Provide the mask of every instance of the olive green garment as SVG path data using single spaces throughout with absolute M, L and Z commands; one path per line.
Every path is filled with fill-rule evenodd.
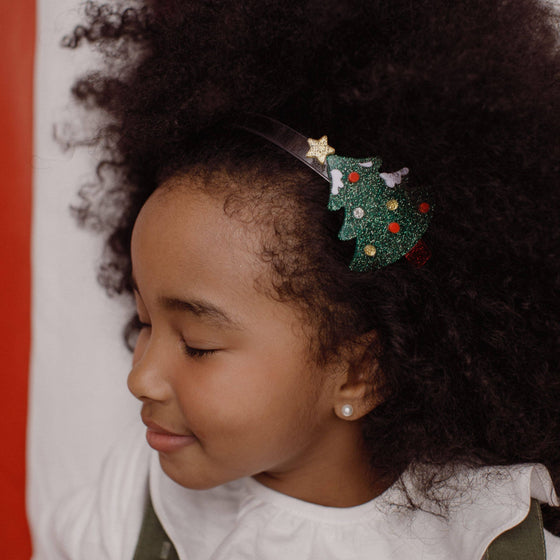
M 546 554 L 541 509 L 538 502 L 533 499 L 531 505 L 530 511 L 524 521 L 496 538 L 491 544 L 485 554 L 484 560 L 546 560 Z

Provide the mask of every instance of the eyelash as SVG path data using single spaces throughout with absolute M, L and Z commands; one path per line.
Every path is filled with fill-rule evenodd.
M 213 354 L 218 351 L 214 349 L 204 349 L 194 348 L 187 345 L 185 341 L 182 341 L 183 347 L 185 352 L 189 357 L 194 358 L 203 358 Z
M 196 348 L 189 346 L 183 339 L 181 340 L 184 351 L 186 355 L 192 358 L 202 358 L 208 356 L 217 352 L 217 349 L 204 349 Z M 136 316 L 136 322 L 137 326 L 140 330 L 146 328 L 151 328 L 151 324 L 143 322 Z
M 133 324 L 134 328 L 140 330 L 144 328 L 151 328 L 151 324 L 142 321 L 140 318 L 138 313 L 136 313 L 133 319 Z

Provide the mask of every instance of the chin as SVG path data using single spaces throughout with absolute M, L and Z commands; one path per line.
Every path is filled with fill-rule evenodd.
M 211 477 L 207 471 L 203 472 L 197 471 L 187 466 L 179 466 L 160 454 L 159 459 L 162 470 L 171 480 L 183 487 L 193 490 L 207 490 L 231 481 L 236 477 Z

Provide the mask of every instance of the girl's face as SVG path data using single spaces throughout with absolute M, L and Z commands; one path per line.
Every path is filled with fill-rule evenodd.
M 245 476 L 259 475 L 263 481 L 314 475 L 319 463 L 323 465 L 337 455 L 337 442 L 350 423 L 339 419 L 333 412 L 338 376 L 334 364 L 322 369 L 310 359 L 309 332 L 292 304 L 276 301 L 255 285 L 266 280 L 267 267 L 256 257 L 258 232 L 223 213 L 223 202 L 194 189 L 187 190 L 182 185 L 197 178 L 182 177 L 173 180 L 173 188 L 161 188 L 153 194 L 141 211 L 134 228 L 131 247 L 138 313 L 143 326 L 136 347 L 128 383 L 131 391 L 143 403 L 142 418 L 148 427 L 147 440 L 158 451 L 163 470 L 178 483 L 190 488 L 208 488 Z

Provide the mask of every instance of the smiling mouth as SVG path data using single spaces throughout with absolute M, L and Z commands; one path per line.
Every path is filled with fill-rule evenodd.
M 147 426 L 146 439 L 149 446 L 161 453 L 170 453 L 183 448 L 196 442 L 197 438 L 193 435 L 176 434 L 165 429 L 153 422 L 143 419 L 144 424 Z

